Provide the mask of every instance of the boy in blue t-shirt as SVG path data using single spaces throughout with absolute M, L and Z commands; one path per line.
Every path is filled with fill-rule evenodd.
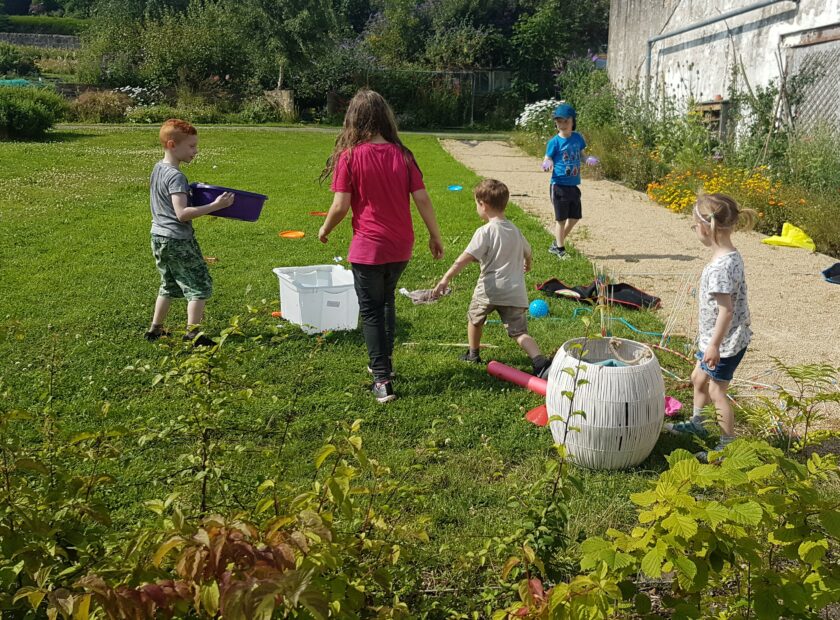
M 576 112 L 571 105 L 563 103 L 553 110 L 553 117 L 558 133 L 548 142 L 542 167 L 544 171 L 552 171 L 550 194 L 555 214 L 555 239 L 548 251 L 562 259 L 566 259 L 565 240 L 582 216 L 581 195 L 579 188 L 582 153 L 586 146 L 584 138 L 576 130 Z

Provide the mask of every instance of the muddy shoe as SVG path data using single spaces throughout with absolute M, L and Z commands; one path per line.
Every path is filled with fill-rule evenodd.
M 183 337 L 184 342 L 191 342 L 195 348 L 200 346 L 211 347 L 216 346 L 217 343 L 207 336 L 202 332 L 187 332 Z
M 459 356 L 459 359 L 466 362 L 479 364 L 483 363 L 480 357 L 480 355 L 471 353 L 469 351 Z
M 144 333 L 144 337 L 147 341 L 151 342 L 155 342 L 161 338 L 170 336 L 170 332 L 162 327 L 155 327 Z

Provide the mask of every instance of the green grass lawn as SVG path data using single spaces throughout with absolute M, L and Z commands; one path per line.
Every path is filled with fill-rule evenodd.
M 313 455 L 338 422 L 364 418 L 363 433 L 369 453 L 399 471 L 418 464 L 412 481 L 429 489 L 422 509 L 430 518 L 431 541 L 417 556 L 432 571 L 445 575 L 454 558 L 481 547 L 488 537 L 510 530 L 522 516 L 508 506 L 510 496 L 536 477 L 552 443 L 550 433 L 523 420 L 523 414 L 540 403 L 540 397 L 489 377 L 484 368 L 458 362 L 463 349 L 439 344 L 466 342 L 466 310 L 479 269 L 470 266 L 455 282 L 455 293 L 434 305 L 416 306 L 399 296 L 395 386 L 400 399 L 386 406 L 376 404 L 367 391 L 366 352 L 358 331 L 311 337 L 272 317 L 279 289 L 272 267 L 330 263 L 346 254 L 351 232 L 348 219 L 323 246 L 316 237 L 322 220 L 307 213 L 328 208 L 332 194 L 316 180 L 335 138 L 328 133 L 251 131 L 210 128 L 200 131 L 200 156 L 184 169 L 189 179 L 265 193 L 271 198 L 257 223 L 203 217 L 194 223 L 204 254 L 219 259 L 211 267 L 216 293 L 208 305 L 207 331 L 217 335 L 233 316 L 258 308 L 252 332 L 268 336 L 260 343 L 245 338 L 228 345 L 237 350 L 229 374 L 249 383 L 260 382 L 247 406 L 233 406 L 226 414 L 231 430 L 226 440 L 242 451 L 228 460 L 228 485 L 212 493 L 213 509 L 226 513 L 253 502 L 257 483 L 270 475 L 299 483 L 311 479 Z M 39 412 L 49 389 L 61 439 L 92 428 L 125 427 L 129 433 L 119 443 L 120 456 L 110 468 L 116 480 L 105 495 L 117 529 L 129 529 L 146 515 L 142 501 L 166 496 L 174 487 L 189 498 L 198 484 L 168 477 L 183 466 L 176 457 L 184 450 L 164 436 L 139 446 L 135 433 L 160 428 L 188 411 L 191 402 L 165 386 L 152 386 L 152 377 L 165 365 L 169 350 L 143 340 L 159 283 L 149 246 L 148 176 L 161 154 L 154 128 L 94 129 L 52 133 L 48 142 L 0 144 L 0 377 L 10 391 L 10 405 Z M 478 178 L 443 151 L 432 136 L 405 136 L 420 164 L 443 231 L 447 257 L 435 263 L 427 251 L 427 236 L 418 216 L 416 252 L 399 285 L 412 289 L 432 286 L 466 245 L 478 224 L 470 189 Z M 663 437 L 653 455 L 634 472 L 581 472 L 585 491 L 572 500 L 571 533 L 574 539 L 631 523 L 635 513 L 627 497 L 664 467 L 663 455 L 681 443 Z M 525 277 L 529 288 L 551 276 L 578 285 L 592 280 L 592 266 L 581 256 L 559 263 L 544 250 L 551 238 L 534 219 L 512 205 L 508 213 L 535 247 L 534 270 Z M 550 300 L 552 320 L 531 320 L 531 333 L 547 353 L 585 332 L 572 301 Z M 528 370 L 528 359 L 498 324 L 485 330 L 486 357 Z M 643 329 L 656 331 L 663 323 L 655 314 L 614 311 Z M 174 302 L 168 327 L 183 330 L 185 305 Z M 293 418 L 282 451 L 278 454 L 280 420 Z M 280 239 L 276 233 L 289 228 L 307 232 L 303 240 Z M 665 355 L 663 365 L 686 377 L 686 365 Z M 431 440 L 440 448 L 434 456 L 417 449 Z M 614 335 L 631 337 L 631 331 L 617 325 Z M 467 188 L 459 193 L 446 191 L 455 182 Z M 685 390 L 668 392 L 690 402 Z

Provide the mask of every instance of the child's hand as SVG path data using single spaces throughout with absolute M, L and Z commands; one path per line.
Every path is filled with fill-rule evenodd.
M 703 357 L 703 361 L 709 369 L 714 369 L 717 365 L 720 359 L 719 346 L 710 344 L 705 349 Z
M 325 226 L 321 225 L 323 226 L 319 229 L 318 236 L 320 241 L 325 244 L 328 242 L 328 237 L 329 233 L 326 229 Z
M 441 239 L 436 237 L 431 237 L 429 241 L 429 248 L 432 255 L 435 260 L 443 259 L 444 253 L 444 247 Z
M 440 297 L 445 293 L 448 288 L 449 283 L 446 279 L 442 279 L 436 286 L 433 290 L 431 294 L 432 299 L 436 299 Z
M 233 204 L 235 196 L 232 192 L 225 192 L 218 196 L 214 202 L 217 207 L 221 209 L 229 207 Z
M 553 161 L 549 160 L 544 160 L 542 164 L 542 168 L 544 172 L 548 172 L 552 171 L 553 167 Z

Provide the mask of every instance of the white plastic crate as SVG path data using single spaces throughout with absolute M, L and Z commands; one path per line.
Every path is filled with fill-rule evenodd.
M 273 272 L 278 276 L 279 283 L 281 311 L 285 319 L 300 326 L 304 332 L 311 334 L 331 330 L 355 330 L 358 323 L 359 307 L 352 272 L 339 265 L 314 265 L 308 266 L 274 268 Z

